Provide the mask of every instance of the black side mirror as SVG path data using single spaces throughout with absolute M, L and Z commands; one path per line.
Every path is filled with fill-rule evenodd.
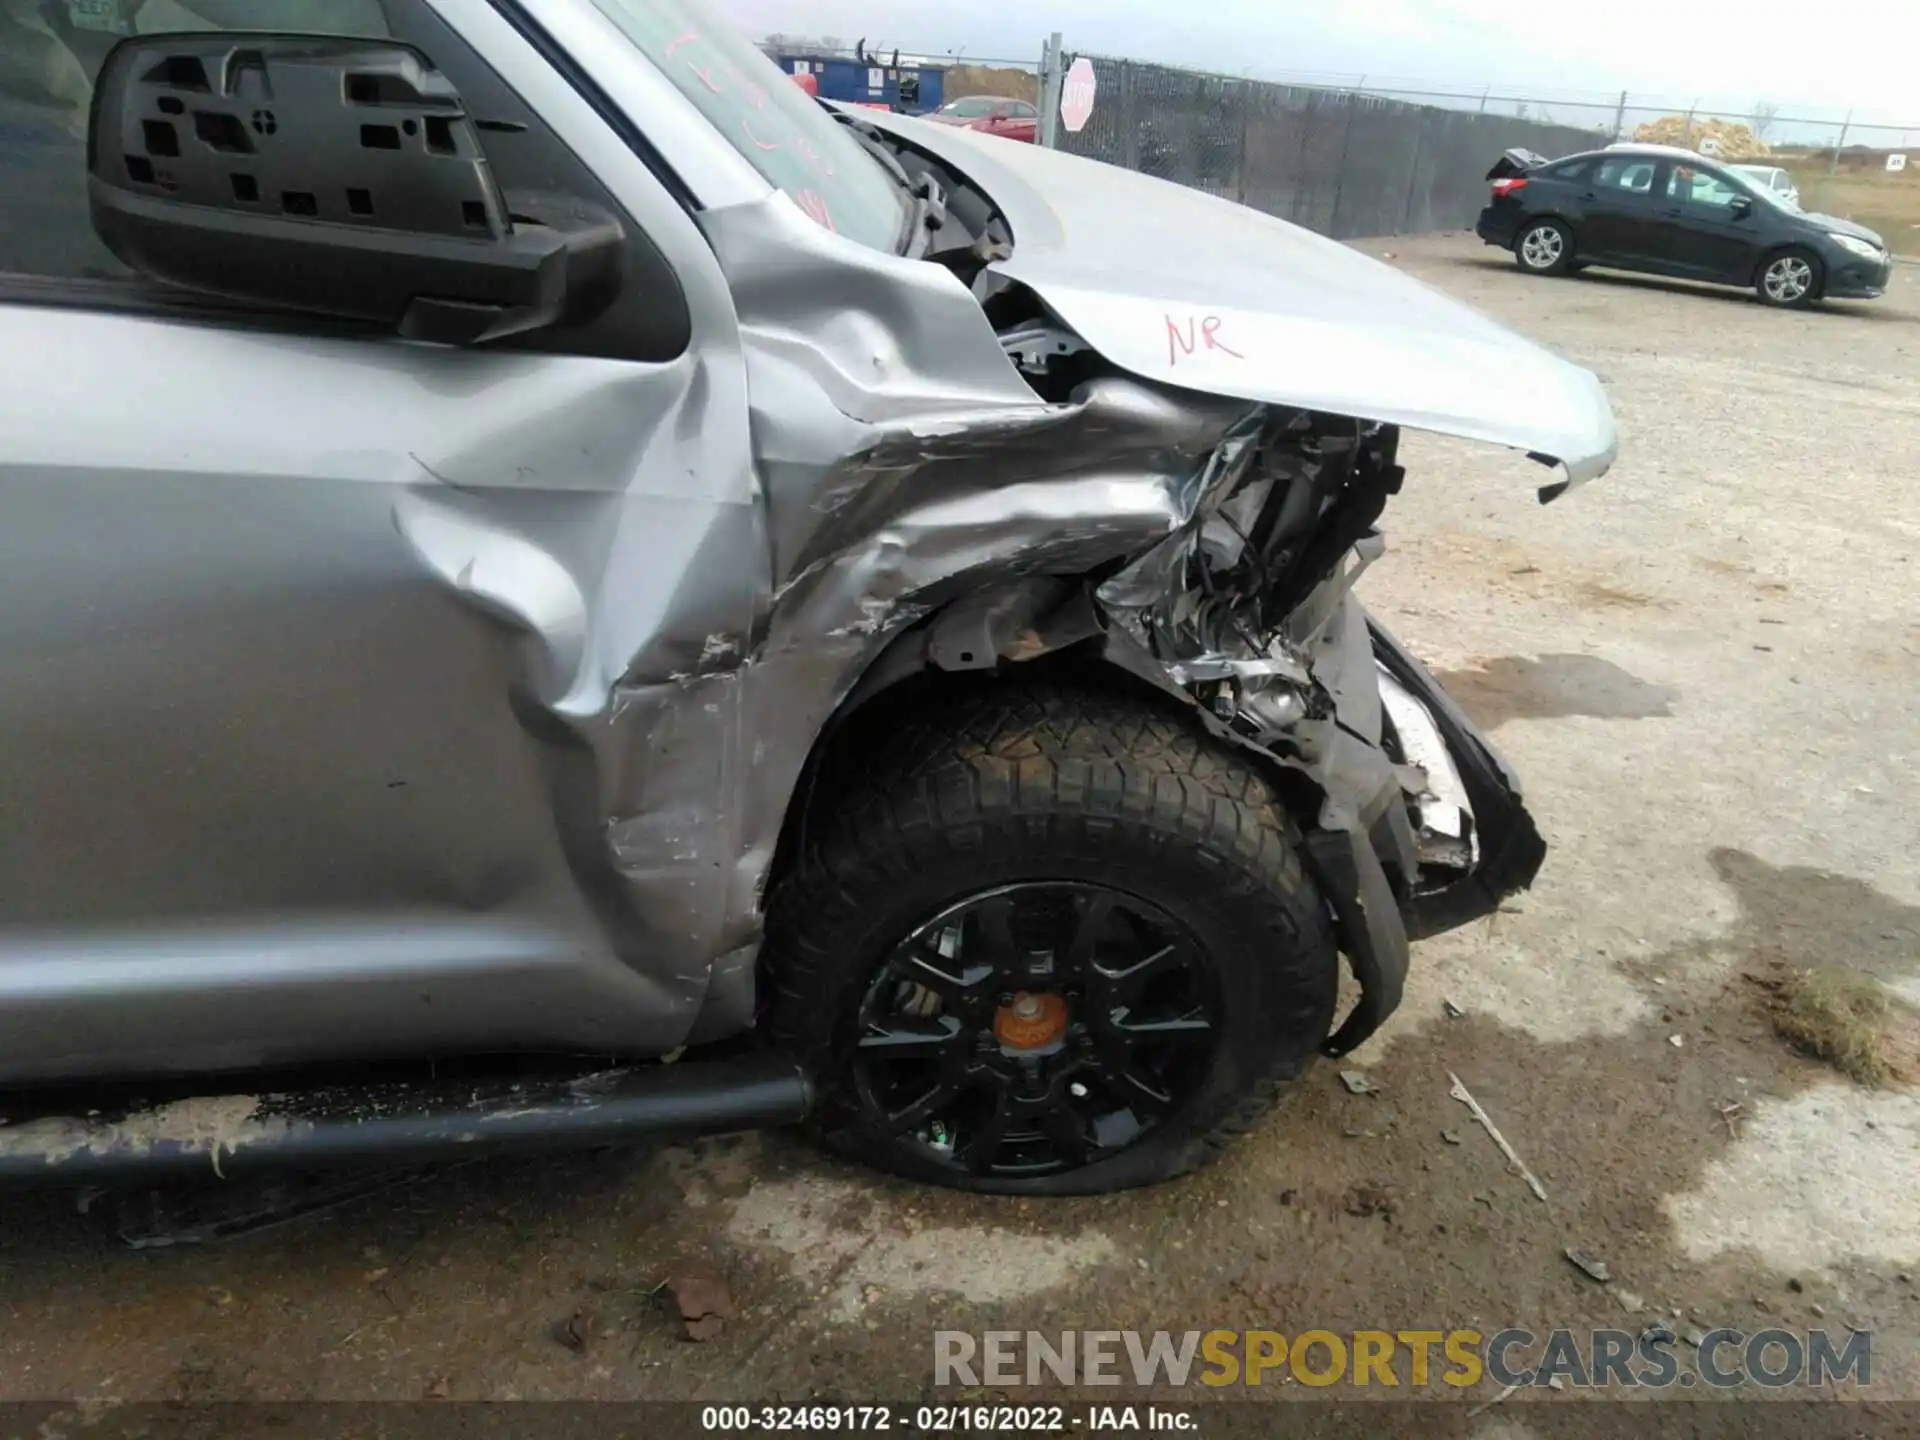
M 553 207 L 556 224 L 526 223 L 500 191 L 458 92 L 417 50 L 394 42 L 256 34 L 142 36 L 119 43 L 103 63 L 93 98 L 89 138 L 89 188 L 93 225 L 108 248 L 134 271 L 163 282 L 246 302 L 387 325 L 406 338 L 467 345 L 597 313 L 619 292 L 623 236 L 616 220 L 575 206 Z
M 1736 194 L 1730 202 L 1729 208 L 1733 218 L 1743 218 L 1752 212 L 1754 205 L 1753 199 L 1749 196 Z

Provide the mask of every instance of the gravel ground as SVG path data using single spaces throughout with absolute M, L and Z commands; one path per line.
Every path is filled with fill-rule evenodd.
M 1362 593 L 1444 676 L 1520 767 L 1553 850 L 1537 888 L 1491 921 L 1418 947 L 1405 1009 L 1356 1059 L 1379 1093 L 1355 1096 L 1324 1066 L 1250 1140 L 1202 1175 L 1152 1191 L 1078 1202 L 1000 1202 L 914 1189 L 836 1165 L 783 1134 L 733 1138 L 668 1152 L 478 1166 L 420 1179 L 327 1214 L 216 1246 L 131 1253 L 52 1195 L 0 1199 L 0 1398 L 244 1399 L 919 1397 L 930 1384 L 934 1328 L 1432 1328 L 1670 1323 L 1675 1330 L 1856 1325 L 1875 1330 L 1874 1393 L 1920 1399 L 1920 1098 L 1862 1090 L 1784 1049 L 1764 1022 L 1762 981 L 1784 964 L 1854 964 L 1920 996 L 1920 815 L 1906 788 L 1920 771 L 1919 594 L 1920 267 L 1902 266 L 1887 300 L 1803 315 L 1767 312 L 1742 295 L 1612 276 L 1538 282 L 1465 237 L 1366 245 L 1598 370 L 1614 398 L 1625 442 L 1613 474 L 1545 509 L 1532 496 L 1546 472 L 1518 457 L 1416 436 L 1407 491 L 1387 514 L 1390 549 Z M 741 1310 L 716 1340 L 687 1344 L 655 1288 L 692 1264 L 716 1267 Z M 1467 1084 L 1548 1191 L 1537 1201 L 1448 1092 L 1450 1071 Z M 1575 1398 L 1538 1390 L 1474 1422 L 1490 1437 Z M 1569 1245 L 1607 1261 L 1614 1280 L 1601 1286 L 1562 1258 Z

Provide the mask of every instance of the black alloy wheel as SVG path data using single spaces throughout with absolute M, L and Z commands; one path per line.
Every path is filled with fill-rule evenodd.
M 954 904 L 914 930 L 881 967 L 864 995 L 853 1071 L 861 1104 L 875 1128 L 975 1176 L 1037 1177 L 1085 1166 L 1141 1140 L 1203 1083 L 1217 1035 L 1218 992 L 1193 936 L 1155 905 L 1101 885 L 1039 881 L 999 887 Z

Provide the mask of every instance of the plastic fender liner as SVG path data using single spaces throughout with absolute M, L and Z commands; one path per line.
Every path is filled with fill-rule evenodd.
M 1425 704 L 1454 761 L 1466 789 L 1480 837 L 1480 862 L 1471 873 L 1441 890 L 1413 897 L 1407 918 L 1413 938 L 1425 939 L 1494 912 L 1506 896 L 1530 887 L 1544 861 L 1547 847 L 1523 802 L 1519 779 L 1459 704 L 1379 622 L 1368 617 L 1375 657 L 1408 692 Z
M 1339 944 L 1363 993 L 1341 1027 L 1322 1044 L 1323 1053 L 1335 1058 L 1348 1054 L 1375 1033 L 1400 1004 L 1409 965 L 1409 942 L 1400 907 L 1379 857 L 1368 842 L 1345 830 L 1318 830 L 1306 835 L 1302 853 L 1335 916 Z

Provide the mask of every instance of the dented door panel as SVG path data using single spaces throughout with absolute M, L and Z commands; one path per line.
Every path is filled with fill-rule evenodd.
M 578 841 L 621 804 L 623 750 L 584 742 L 609 724 L 628 668 L 687 661 L 659 631 L 736 629 L 765 577 L 729 561 L 760 546 L 749 475 L 723 478 L 669 454 L 700 429 L 695 358 L 660 366 L 258 335 L 133 317 L 0 308 L 0 351 L 14 357 L 0 473 L 7 564 L 0 568 L 0 716 L 7 841 L 0 863 L 8 920 L 0 939 L 0 1064 L 8 1078 L 41 1077 L 109 1055 L 127 1070 L 227 1067 L 420 1045 L 671 1045 L 689 1025 L 705 974 L 653 964 L 649 917 L 601 900 L 613 867 Z M 104 424 L 97 361 L 109 354 L 148 377 L 113 394 L 113 422 Z

